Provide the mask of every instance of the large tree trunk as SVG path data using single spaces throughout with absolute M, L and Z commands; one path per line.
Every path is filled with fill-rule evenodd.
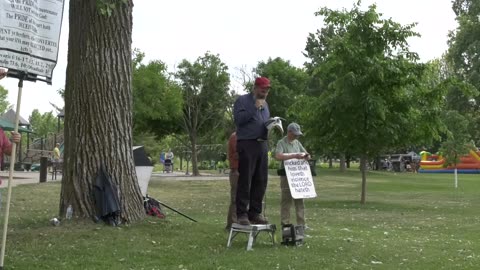
M 120 4 L 113 11 L 111 16 L 101 15 L 95 0 L 70 0 L 70 24 L 68 60 L 65 94 L 65 140 L 64 167 L 60 203 L 60 214 L 64 215 L 67 206 L 72 204 L 75 217 L 88 218 L 96 214 L 93 196 L 95 178 L 102 163 L 118 188 L 121 207 L 121 217 L 124 222 L 131 222 L 143 219 L 145 215 L 142 195 L 137 181 L 133 159 L 132 146 L 132 100 L 131 77 L 132 73 L 131 56 L 132 14 L 133 2 L 129 0 L 126 4 Z
M 192 167 L 192 174 L 195 176 L 199 176 L 198 162 L 197 143 L 196 144 L 197 140 L 195 132 L 194 134 L 190 135 L 191 149 L 192 153 L 191 157 Z
M 362 178 L 361 198 L 360 204 L 365 204 L 366 200 L 366 175 L 368 158 L 366 155 L 362 155 L 360 159 L 360 166 Z
M 346 171 L 346 167 L 345 156 L 346 155 L 342 154 L 340 156 L 340 170 L 341 172 L 345 172 Z

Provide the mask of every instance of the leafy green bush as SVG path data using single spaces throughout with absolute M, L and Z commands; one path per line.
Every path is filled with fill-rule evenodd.
M 273 155 L 271 151 L 269 151 L 268 156 L 268 168 L 271 169 L 277 169 L 279 165 L 279 160 L 278 162 L 275 158 L 274 159 L 272 155 Z

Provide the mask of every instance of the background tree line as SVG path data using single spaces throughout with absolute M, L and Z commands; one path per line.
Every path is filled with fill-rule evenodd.
M 272 80 L 272 88 L 268 100 L 273 116 L 280 116 L 286 119 L 286 124 L 293 121 L 299 122 L 305 131 L 304 144 L 318 157 L 324 156 L 344 159 L 360 158 L 362 174 L 361 203 L 366 201 L 366 162 L 377 155 L 394 151 L 447 148 L 456 148 L 469 142 L 478 143 L 480 136 L 479 131 L 480 47 L 480 2 L 471 0 L 454 0 L 452 5 L 459 26 L 449 34 L 449 49 L 441 58 L 424 63 L 420 62 L 419 55 L 411 50 L 407 40 L 420 36 L 415 31 L 415 23 L 403 25 L 378 13 L 375 4 L 364 9 L 359 1 L 349 10 L 320 9 L 315 15 L 323 17 L 324 25 L 306 38 L 304 53 L 307 60 L 303 67 L 294 67 L 287 59 L 275 58 L 260 61 L 253 70 L 245 70 L 241 84 L 245 93 L 251 90 L 253 76 L 266 76 Z M 123 191 L 136 199 L 128 201 L 127 205 L 138 202 L 139 193 L 132 170 L 133 162 L 131 155 L 121 155 L 115 160 L 107 154 L 122 149 L 126 151 L 133 144 L 144 144 L 154 159 L 158 157 L 161 140 L 175 138 L 192 157 L 193 173 L 198 175 L 198 144 L 225 144 L 227 136 L 234 128 L 232 120 L 232 104 L 238 94 L 231 89 L 233 75 L 218 55 L 208 52 L 193 61 L 183 60 L 172 73 L 161 59 L 145 62 L 145 55 L 140 51 L 131 49 L 131 32 L 123 33 L 125 29 L 131 29 L 132 0 L 119 2 L 108 12 L 101 12 L 88 3 L 70 2 L 70 21 L 84 28 L 71 27 L 69 41 L 75 50 L 69 51 L 65 97 L 65 111 L 66 159 L 70 161 L 62 191 L 60 211 L 64 211 L 65 205 L 72 203 L 86 215 L 92 211 L 87 199 L 75 195 L 89 182 L 81 179 L 92 177 L 100 161 L 106 163 Z M 32 128 L 36 130 L 49 130 L 41 125 L 54 126 L 48 115 L 40 117 L 35 111 L 31 114 Z M 98 152 L 99 156 L 79 164 L 79 153 Z M 105 62 L 89 65 L 82 55 L 96 55 Z M 124 220 L 129 221 L 138 219 L 141 215 L 125 213 Z M 141 211 L 136 207 L 125 207 L 126 211 Z M 111 49 L 103 51 L 94 50 L 98 46 Z M 84 37 L 85 27 L 89 29 L 90 36 Z M 81 171 L 79 166 L 86 166 L 88 170 Z M 71 70 L 85 70 L 76 74 Z M 98 99 L 87 99 L 95 94 Z M 100 135 L 91 131 L 106 132 Z
M 408 38 L 420 36 L 415 31 L 415 23 L 402 25 L 390 19 L 384 19 L 373 4 L 364 10 L 359 2 L 350 10 L 337 11 L 324 8 L 315 14 L 324 18 L 325 26 L 308 36 L 304 53 L 308 60 L 303 67 L 294 67 L 285 59 L 277 58 L 259 62 L 252 72 L 253 76 L 244 76 L 243 91 L 248 92 L 251 86 L 251 80 L 255 75 L 269 77 L 272 81 L 272 89 L 268 98 L 273 115 L 301 123 L 307 134 L 304 139 L 307 146 L 313 150 L 318 157 L 323 156 L 334 158 L 360 158 L 362 173 L 366 170 L 366 161 L 384 153 L 394 152 L 419 151 L 423 149 L 446 149 L 446 141 L 461 138 L 461 145 L 479 140 L 478 91 L 480 84 L 478 48 L 480 37 L 478 25 L 479 5 L 473 1 L 453 1 L 453 8 L 460 26 L 449 35 L 449 50 L 441 58 L 424 63 L 420 62 L 418 54 L 409 50 Z M 174 121 L 182 124 L 187 119 L 196 120 L 190 113 L 194 112 L 216 120 L 216 124 L 203 131 L 199 128 L 183 128 L 182 133 L 190 139 L 190 148 L 195 152 L 195 144 L 214 139 L 219 143 L 225 143 L 227 134 L 232 130 L 231 107 L 235 96 L 225 86 L 222 97 L 201 99 L 191 102 L 192 96 L 187 94 L 206 92 L 219 83 L 214 76 L 202 76 L 202 70 L 212 66 L 203 59 L 210 56 L 220 62 L 220 57 L 208 53 L 193 63 L 183 60 L 177 73 L 170 76 L 171 83 L 183 91 L 183 115 Z M 363 189 L 361 201 L 365 202 L 366 173 L 363 173 Z M 216 67 L 216 74 L 227 72 L 226 65 Z M 160 138 L 167 128 L 161 130 L 154 133 Z M 460 129 L 458 123 L 465 123 L 465 127 Z M 228 76 L 225 76 L 225 85 L 228 85 Z M 211 112 L 210 108 L 221 108 Z M 194 136 L 197 143 L 191 142 Z M 168 115 L 177 115 L 173 112 Z

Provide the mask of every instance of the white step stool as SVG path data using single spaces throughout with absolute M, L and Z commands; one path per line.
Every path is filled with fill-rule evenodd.
M 233 240 L 239 233 L 244 233 L 249 235 L 246 250 L 251 250 L 256 238 L 260 232 L 267 232 L 271 238 L 273 244 L 275 244 L 275 236 L 276 226 L 275 224 L 255 225 L 242 225 L 235 223 L 233 223 L 230 229 L 229 237 L 228 238 L 227 247 L 230 247 Z

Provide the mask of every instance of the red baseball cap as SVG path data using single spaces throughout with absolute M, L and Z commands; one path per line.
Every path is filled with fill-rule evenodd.
M 270 88 L 270 80 L 268 78 L 264 77 L 259 77 L 255 79 L 255 86 L 257 86 L 261 88 Z

